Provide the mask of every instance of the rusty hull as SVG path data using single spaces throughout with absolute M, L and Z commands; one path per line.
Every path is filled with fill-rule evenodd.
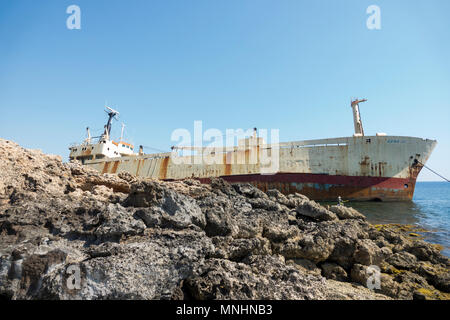
M 416 180 L 422 167 L 420 163 L 425 164 L 436 144 L 437 141 L 412 137 L 382 136 L 365 136 L 281 143 L 279 151 L 279 166 L 277 171 L 272 174 L 262 174 L 260 159 L 260 148 L 245 150 L 227 151 L 217 157 L 219 163 L 207 164 L 197 160 L 214 156 L 202 154 L 184 157 L 185 163 L 177 164 L 170 154 L 127 156 L 107 160 L 89 161 L 85 163 L 103 173 L 111 173 L 128 172 L 136 176 L 167 180 L 179 180 L 189 178 L 199 179 L 201 182 L 208 183 L 212 177 L 220 177 L 231 183 L 243 182 L 250 183 L 263 190 L 276 189 L 285 194 L 300 193 L 314 200 L 327 201 L 335 201 L 339 195 L 345 200 L 362 201 L 410 201 L 413 197 Z M 249 159 L 258 159 L 254 164 Z M 253 152 L 258 152 L 255 158 Z

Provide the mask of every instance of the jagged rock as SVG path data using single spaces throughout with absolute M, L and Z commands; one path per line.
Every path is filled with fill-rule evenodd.
M 431 284 L 438 289 L 448 293 L 450 292 L 450 273 L 445 265 L 434 265 L 428 262 L 419 261 L 415 267 L 414 270 L 417 274 L 423 276 Z
M 268 196 L 263 192 L 259 189 L 250 184 L 246 183 L 247 184 L 237 184 L 233 185 L 233 188 L 240 194 L 248 198 L 255 199 L 260 198 L 264 199 L 268 199 Z
M 298 300 L 311 299 L 326 299 L 326 282 L 319 277 L 307 274 L 292 266 L 286 265 L 283 260 L 274 256 L 253 256 L 245 263 L 238 263 L 220 259 L 214 259 L 208 260 L 205 264 L 200 267 L 201 276 L 197 276 L 189 279 L 185 282 L 186 288 L 189 293 L 193 298 L 202 300 L 211 299 L 294 299 Z
M 341 205 L 334 205 L 329 208 L 329 210 L 337 215 L 339 219 L 357 219 L 366 220 L 365 216 L 354 209 L 350 207 L 346 207 Z
M 413 269 L 417 263 L 417 260 L 415 256 L 407 252 L 400 252 L 394 254 L 387 259 L 387 262 L 397 268 L 402 269 Z
M 411 241 L 406 244 L 404 248 L 405 250 L 414 255 L 420 260 L 425 261 L 430 261 L 433 263 L 448 263 L 448 259 L 440 254 L 438 247 L 426 242 L 422 240 L 418 240 L 414 241 Z
M 338 219 L 336 215 L 332 212 L 321 206 L 315 202 L 313 201 L 303 201 L 303 202 L 299 204 L 296 208 L 297 213 L 303 216 L 309 217 L 319 221 L 325 221 L 336 220 Z
M 230 260 L 238 262 L 251 255 L 271 255 L 271 250 L 270 243 L 267 239 L 263 238 L 239 239 L 234 239 L 230 237 L 216 237 L 212 239 L 217 251 L 216 257 Z
M 134 242 L 127 242 L 119 245 L 115 244 L 105 251 L 112 251 L 111 247 L 115 249 L 111 255 L 99 255 L 83 261 L 75 265 L 81 270 L 81 282 L 79 290 L 71 290 L 67 285 L 67 267 L 63 266 L 46 275 L 41 282 L 44 289 L 37 298 L 64 299 L 170 299 L 178 287 L 180 282 L 192 275 L 194 265 L 202 260 L 211 253 L 213 247 L 209 240 L 201 233 L 190 231 L 163 231 L 151 233 L 147 238 Z
M 206 218 L 196 201 L 191 198 L 169 189 L 165 188 L 154 181 L 147 180 L 132 184 L 130 193 L 128 197 L 125 201 L 126 205 L 140 208 L 148 206 L 149 210 L 143 209 L 137 211 L 137 216 L 143 219 L 148 227 L 154 227 L 155 223 L 160 224 L 164 227 L 179 229 L 187 228 L 189 225 L 193 224 L 203 229 L 206 224 Z
M 382 251 L 372 240 L 368 239 L 362 239 L 357 241 L 356 249 L 353 255 L 354 262 L 366 265 L 379 265 L 383 259 L 384 255 Z
M 140 220 L 136 220 L 133 216 L 133 212 L 125 209 L 125 208 L 118 204 L 109 204 L 104 212 L 100 213 L 100 220 L 104 222 L 95 230 L 94 234 L 98 235 L 101 238 L 112 240 L 120 240 L 122 236 L 130 236 L 140 234 L 142 234 L 146 228 L 146 225 Z
M 233 210 L 231 202 L 227 198 L 223 196 L 219 196 L 215 197 L 210 196 L 200 201 L 199 204 L 205 214 L 206 220 L 205 232 L 206 232 L 208 236 L 222 236 L 233 235 L 237 234 L 239 229 L 236 223 L 231 216 L 231 211 Z

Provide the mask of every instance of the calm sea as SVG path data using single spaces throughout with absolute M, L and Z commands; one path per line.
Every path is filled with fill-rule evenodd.
M 450 183 L 446 182 L 417 182 L 414 197 L 412 202 L 405 203 L 361 202 L 355 202 L 348 205 L 353 207 L 365 215 L 371 223 L 381 224 L 390 223 L 413 224 L 434 232 L 424 233 L 424 240 L 444 246 L 443 254 L 450 257 Z

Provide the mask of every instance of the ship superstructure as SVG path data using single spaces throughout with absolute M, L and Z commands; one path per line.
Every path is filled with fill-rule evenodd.
M 141 147 L 139 153 L 134 153 L 134 147 L 122 141 L 115 142 L 110 139 L 111 121 L 119 112 L 108 108 L 108 119 L 104 133 L 95 144 L 91 142 L 90 133 L 83 144 L 71 147 L 70 160 L 77 160 L 103 173 L 112 173 L 127 172 L 137 176 L 168 180 L 192 178 L 208 183 L 212 177 L 220 177 L 231 183 L 242 182 L 251 183 L 263 190 L 276 189 L 285 194 L 299 192 L 315 200 L 328 200 L 335 201 L 339 196 L 344 199 L 366 201 L 395 201 L 412 200 L 417 176 L 431 154 L 437 142 L 433 140 L 404 136 L 390 136 L 384 133 L 379 133 L 373 136 L 365 136 L 358 105 L 366 100 L 356 100 L 351 101 L 355 131 L 353 136 L 348 137 L 288 142 L 268 145 L 255 131 L 252 136 L 238 141 L 238 145 L 234 147 L 213 148 L 195 147 L 175 147 L 172 152 L 151 154 L 144 154 Z M 192 151 L 191 155 L 179 156 L 177 151 L 186 149 Z M 276 153 L 277 166 L 267 162 L 267 158 L 273 162 Z
M 89 126 L 87 129 L 87 137 L 83 143 L 79 145 L 74 145 L 69 148 L 70 151 L 69 160 L 78 160 L 84 164 L 88 164 L 94 160 L 105 160 L 117 158 L 119 157 L 130 156 L 134 154 L 134 146 L 126 142 L 122 141 L 123 133 L 123 127 L 121 137 L 118 141 L 114 141 L 110 138 L 112 125 L 112 121 L 119 113 L 119 112 L 109 107 L 105 107 L 108 115 L 108 120 L 104 128 L 104 133 L 99 137 L 95 137 L 99 140 L 94 143 L 90 133 Z

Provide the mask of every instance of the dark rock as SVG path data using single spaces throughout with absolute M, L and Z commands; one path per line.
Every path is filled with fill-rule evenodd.
M 394 254 L 386 260 L 387 262 L 397 268 L 402 269 L 412 269 L 416 266 L 417 262 L 417 260 L 415 256 L 409 253 L 405 252 L 400 252 Z
M 323 272 L 323 277 L 324 275 L 327 279 L 331 279 L 341 281 L 346 281 L 348 278 L 347 272 L 340 266 L 334 263 L 324 263 L 320 266 Z

